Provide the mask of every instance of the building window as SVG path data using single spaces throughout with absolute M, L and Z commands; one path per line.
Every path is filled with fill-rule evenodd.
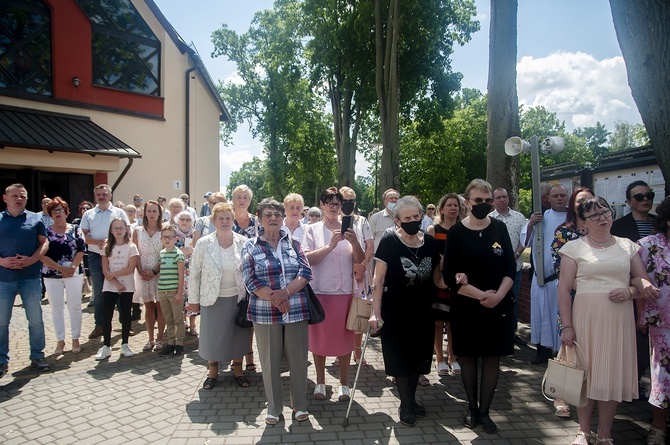
M 92 22 L 92 60 L 93 84 L 131 92 L 160 96 L 160 42 L 129 0 L 76 0 Z
M 11 0 L 0 2 L 0 88 L 25 93 L 50 96 L 52 91 L 51 43 L 50 9 L 40 0 Z

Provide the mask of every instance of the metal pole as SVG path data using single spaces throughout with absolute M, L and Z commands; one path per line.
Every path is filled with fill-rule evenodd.
M 539 154 L 538 137 L 532 136 L 530 141 L 531 149 L 531 162 L 532 184 L 533 206 L 533 212 L 542 212 L 541 198 L 540 179 Z M 538 285 L 542 286 L 545 284 L 544 269 L 543 234 L 542 227 L 542 222 L 535 224 L 534 231 L 535 244 L 532 249 L 532 253 L 534 261 L 534 267 Z

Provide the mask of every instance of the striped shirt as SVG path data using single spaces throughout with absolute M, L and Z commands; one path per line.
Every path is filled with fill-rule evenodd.
M 172 250 L 161 249 L 160 254 L 160 274 L 158 282 L 158 291 L 174 291 L 178 290 L 179 278 L 178 263 L 186 261 L 183 253 L 180 249 L 176 247 Z

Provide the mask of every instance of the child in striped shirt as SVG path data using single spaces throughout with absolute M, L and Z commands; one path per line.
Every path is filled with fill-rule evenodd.
M 165 225 L 161 231 L 161 240 L 164 248 L 160 252 L 158 267 L 159 267 L 158 294 L 161 310 L 165 318 L 166 326 L 167 344 L 159 354 L 162 356 L 183 355 L 183 346 L 185 335 L 185 329 L 183 321 L 183 302 L 185 257 L 182 251 L 174 245 L 177 240 L 176 228 L 172 225 Z

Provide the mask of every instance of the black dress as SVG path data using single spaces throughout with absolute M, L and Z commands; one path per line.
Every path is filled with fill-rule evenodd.
M 451 312 L 451 329 L 455 356 L 471 357 L 482 356 L 500 356 L 513 354 L 514 327 L 513 322 L 513 294 L 511 289 L 495 308 L 486 308 L 474 299 L 457 293 L 460 286 L 455 283 L 455 273 L 466 273 L 469 283 L 482 291 L 498 289 L 504 277 L 514 280 L 516 273 L 516 263 L 508 232 L 504 223 L 491 217 L 491 224 L 481 231 L 468 229 L 460 222 L 450 228 L 445 250 L 443 276 L 446 284 L 452 289 Z
M 425 233 L 423 245 L 417 248 L 407 246 L 400 240 L 395 231 L 384 233 L 374 257 L 387 264 L 382 297 L 381 313 L 384 324 L 380 332 L 386 374 L 398 377 L 406 377 L 412 373 L 429 374 L 432 359 L 434 335 L 434 324 L 430 309 L 434 294 L 433 271 L 439 264 L 440 258 L 435 238 Z

